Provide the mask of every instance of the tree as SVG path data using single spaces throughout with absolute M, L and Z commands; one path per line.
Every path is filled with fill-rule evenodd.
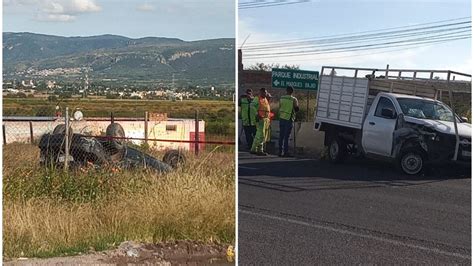
M 27 98 L 27 95 L 23 92 L 18 92 L 16 95 L 17 98 Z
M 51 102 L 56 102 L 57 101 L 57 97 L 53 95 L 49 95 L 51 96 L 48 96 L 48 101 Z
M 269 64 L 261 63 L 255 63 L 256 64 L 252 65 L 251 66 L 246 68 L 246 70 L 263 71 L 271 71 L 273 67 L 274 68 L 290 69 L 294 69 L 296 70 L 300 69 L 299 65 L 289 65 L 287 64 L 280 66 L 280 64 L 276 63 Z

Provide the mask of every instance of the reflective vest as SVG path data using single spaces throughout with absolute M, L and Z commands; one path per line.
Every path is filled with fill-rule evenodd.
M 245 97 L 240 99 L 241 106 L 241 110 L 242 122 L 244 126 L 251 126 L 256 125 L 256 117 L 257 111 L 254 103 L 252 102 L 255 100 Z
M 259 118 L 268 118 L 270 113 L 270 106 L 266 97 L 263 97 L 259 96 L 258 99 L 258 108 L 257 110 Z
M 295 118 L 294 105 L 294 97 L 289 95 L 284 95 L 280 97 L 279 117 L 280 119 L 287 120 L 292 120 L 292 122 Z

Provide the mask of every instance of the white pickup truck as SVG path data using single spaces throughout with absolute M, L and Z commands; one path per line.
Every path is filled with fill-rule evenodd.
M 325 66 L 322 69 L 315 118 L 315 130 L 325 131 L 325 144 L 328 148 L 329 158 L 334 162 L 341 162 L 350 154 L 360 155 L 377 159 L 390 160 L 396 162 L 402 171 L 409 175 L 420 174 L 428 163 L 438 163 L 451 161 L 471 163 L 471 124 L 467 124 L 467 119 L 457 116 L 450 108 L 440 101 L 431 98 L 416 96 L 417 92 L 406 94 L 407 83 L 398 82 L 404 86 L 398 88 L 399 93 L 394 93 L 393 83 L 397 81 L 390 81 L 392 85 L 386 87 L 386 91 L 374 89 L 371 83 L 375 78 L 372 74 L 362 78 L 357 77 L 357 70 L 354 77 L 340 76 L 335 75 L 333 70 L 330 75 L 323 75 Z M 418 94 L 428 93 L 425 87 L 418 86 Z

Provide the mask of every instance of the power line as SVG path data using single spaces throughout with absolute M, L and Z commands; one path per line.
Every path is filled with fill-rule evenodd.
M 255 1 L 251 2 L 239 3 L 239 9 L 250 9 L 268 7 L 279 6 L 297 4 L 308 2 L 310 1 L 308 0 L 297 0 L 293 2 L 290 2 L 286 0 L 282 0 L 278 1 L 279 0 L 271 1 L 267 1 L 263 0 L 261 1 Z
M 290 4 L 307 2 L 310 0 L 257 0 L 255 1 L 251 1 L 243 2 L 239 3 L 239 7 L 243 7 L 241 8 L 248 7 L 264 7 L 268 5 L 270 6 L 273 5 Z
M 395 39 L 403 39 L 414 36 L 432 35 L 436 33 L 450 32 L 455 33 L 466 32 L 470 32 L 471 26 L 465 26 L 461 27 L 424 31 L 410 32 L 385 36 L 384 35 L 378 36 L 371 36 L 363 37 L 363 36 L 348 38 L 337 40 L 329 40 L 317 42 L 305 43 L 290 46 L 282 45 L 271 47 L 247 49 L 242 49 L 250 54 L 263 50 L 267 52 L 272 51 L 277 51 L 282 49 L 289 50 L 295 50 L 305 48 L 319 47 L 334 46 L 351 43 L 360 43 L 374 41 L 384 39 L 384 40 Z
M 454 36 L 447 38 L 439 38 L 435 40 L 426 40 L 409 43 L 399 44 L 388 44 L 380 46 L 374 47 L 360 47 L 348 49 L 342 50 L 344 49 L 334 49 L 326 51 L 315 51 L 302 53 L 284 54 L 268 56 L 250 56 L 245 58 L 252 59 L 276 58 L 285 57 L 292 57 L 312 55 L 323 54 L 341 53 L 358 51 L 373 50 L 388 48 L 395 47 L 400 47 L 413 45 L 420 44 L 431 43 L 435 43 L 439 41 L 452 41 L 457 40 L 468 39 L 472 37 L 467 34 L 466 35 Z
M 263 58 L 267 58 L 287 56 L 293 56 L 324 53 L 336 51 L 341 52 L 346 50 L 350 51 L 368 48 L 386 47 L 387 45 L 415 43 L 422 41 L 429 41 L 461 37 L 470 37 L 470 30 L 471 28 L 470 21 L 462 21 L 460 22 L 429 26 L 400 30 L 375 33 L 370 34 L 348 35 L 345 37 L 320 39 L 317 41 L 308 41 L 290 44 L 281 44 L 270 46 L 271 45 L 255 48 L 245 48 L 245 57 L 250 58 L 254 57 Z
M 461 22 L 453 23 L 437 25 L 425 27 L 420 27 L 408 29 L 392 31 L 390 30 L 377 33 L 367 34 L 346 34 L 346 37 L 330 38 L 322 38 L 314 39 L 311 41 L 300 41 L 275 43 L 274 45 L 247 46 L 247 47 L 243 49 L 248 51 L 255 50 L 264 49 L 266 50 L 274 48 L 289 46 L 291 45 L 294 46 L 311 44 L 337 42 L 347 40 L 363 39 L 365 38 L 369 39 L 375 37 L 381 37 L 399 34 L 408 33 L 417 33 L 421 31 L 433 29 L 448 30 L 454 29 L 449 27 L 459 26 L 472 23 L 469 21 L 463 21 Z
M 442 36 L 435 38 L 429 37 L 413 39 L 408 42 L 404 43 L 399 41 L 393 42 L 389 42 L 377 44 L 355 46 L 349 47 L 345 47 L 325 49 L 310 51 L 304 51 L 289 53 L 281 53 L 277 54 L 263 55 L 245 56 L 246 58 L 251 59 L 273 58 L 278 57 L 291 57 L 307 55 L 338 53 L 355 51 L 366 50 L 380 49 L 384 48 L 399 47 L 412 45 L 417 44 L 434 43 L 440 41 L 451 41 L 456 40 L 467 39 L 471 38 L 471 34 L 462 34 L 464 35 L 446 36 Z
M 265 0 L 251 0 L 253 1 L 240 2 L 239 5 L 245 5 L 259 3 L 265 2 Z
M 254 1 L 239 2 L 238 5 L 241 6 L 249 6 L 265 4 L 272 3 L 267 0 L 252 0 Z
M 382 51 L 366 53 L 361 53 L 350 55 L 337 56 L 329 57 L 310 58 L 300 59 L 288 59 L 290 60 L 285 59 L 285 62 L 299 62 L 303 61 L 326 60 L 330 60 L 334 59 L 347 58 L 365 56 L 370 55 L 381 54 L 390 53 L 398 51 L 405 51 L 408 49 L 414 49 L 436 45 L 445 43 L 453 41 L 457 41 L 455 40 L 443 40 L 445 41 L 440 41 L 432 42 L 424 44 L 410 44 L 403 47 L 404 48 L 391 49 L 383 51 L 383 49 L 388 49 L 386 48 L 378 48 L 373 50 L 382 50 Z M 260 58 L 250 58 L 250 60 L 258 59 Z M 340 52 L 343 53 L 347 53 L 351 51 L 346 51 L 348 52 Z M 466 39 L 468 38 L 464 38 L 462 39 L 457 39 L 460 40 Z M 316 56 L 320 56 L 318 55 L 313 55 Z M 320 54 L 323 55 L 325 54 Z
M 257 56 L 262 57 L 268 56 L 269 57 L 274 57 L 280 55 L 308 54 L 325 52 L 334 51 L 340 51 L 350 49 L 354 49 L 383 46 L 386 45 L 398 44 L 407 43 L 425 40 L 435 40 L 440 38 L 455 37 L 460 36 L 458 33 L 451 33 L 449 34 L 444 34 L 431 36 L 427 37 L 415 38 L 404 40 L 385 42 L 367 44 L 350 46 L 336 47 L 331 47 L 323 49 L 315 49 L 295 51 L 267 53 L 253 54 L 248 55 L 248 57 L 253 57 Z M 450 36 L 454 34 L 458 34 L 458 35 L 454 36 Z M 470 34 L 465 34 L 466 36 L 470 36 Z
M 333 35 L 328 35 L 317 37 L 302 38 L 273 41 L 254 43 L 246 47 L 251 47 L 264 45 L 284 43 L 290 43 L 304 41 L 318 40 L 321 39 L 335 37 L 348 36 L 358 34 L 372 33 L 376 32 L 392 30 L 399 29 L 410 28 L 429 25 L 438 24 L 446 22 L 450 22 L 468 19 L 471 21 L 471 17 L 459 17 L 461 18 L 456 18 L 444 20 L 416 24 L 403 26 L 393 27 L 373 30 L 363 31 L 352 33 L 337 34 Z

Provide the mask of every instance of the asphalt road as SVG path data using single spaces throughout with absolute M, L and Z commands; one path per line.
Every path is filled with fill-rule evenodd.
M 359 160 L 350 161 L 340 165 L 334 165 L 328 162 L 304 159 L 269 157 L 257 157 L 244 152 L 239 152 L 238 247 L 239 265 L 288 265 L 379 264 L 471 264 L 471 184 L 470 169 L 455 170 L 451 167 L 436 169 L 429 175 L 418 177 L 403 176 L 388 164 Z

